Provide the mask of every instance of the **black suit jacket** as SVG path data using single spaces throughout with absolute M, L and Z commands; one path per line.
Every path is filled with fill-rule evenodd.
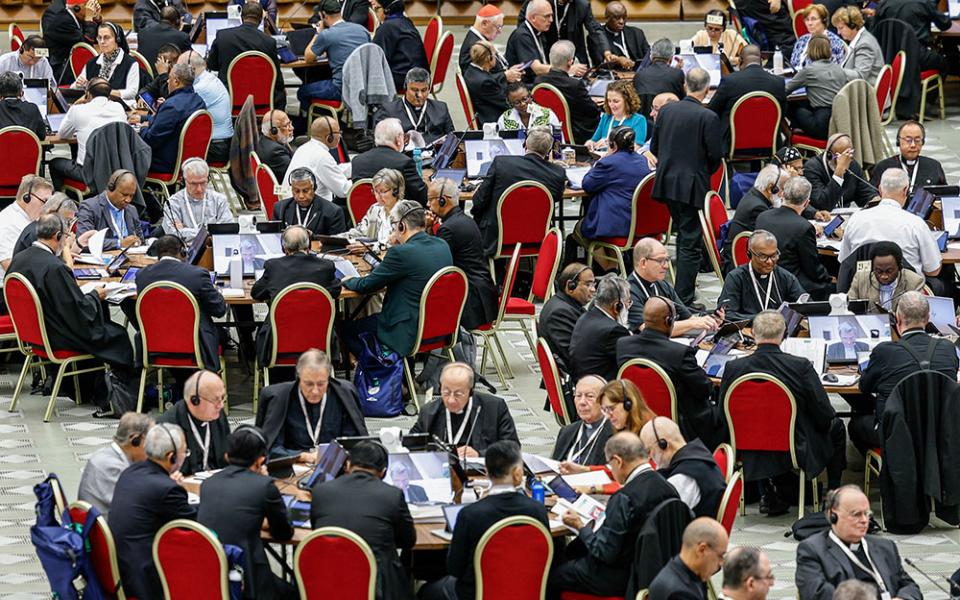
M 655 295 L 669 299 L 674 305 L 676 309 L 676 321 L 682 321 L 690 318 L 694 315 L 691 310 L 683 304 L 672 285 L 666 279 L 650 282 L 641 279 L 634 271 L 628 278 L 632 303 L 628 311 L 628 328 L 633 332 L 637 331 L 644 322 L 643 313 L 644 307 L 653 289 L 657 290 Z
M 539 61 L 545 65 L 549 65 L 549 45 L 546 39 L 546 34 L 540 33 L 520 20 L 518 25 L 508 38 L 505 50 L 505 58 L 508 65 L 524 64 L 530 61 Z M 534 80 L 535 74 L 531 68 L 524 70 L 523 81 L 530 85 Z M 542 48 L 543 54 L 539 53 Z
M 331 202 L 322 197 L 315 195 L 309 210 L 309 217 L 303 224 L 313 235 L 334 235 L 345 232 L 347 228 L 343 211 Z M 286 226 L 299 224 L 297 212 L 299 208 L 293 198 L 287 198 L 276 203 L 273 208 L 272 219 L 278 221 L 282 221 Z
M 32 103 L 15 98 L 4 98 L 0 103 L 0 129 L 12 126 L 18 126 L 28 129 L 38 136 L 39 141 L 44 141 L 46 134 L 46 125 L 37 106 Z
M 277 181 L 283 181 L 292 158 L 293 152 L 289 145 L 280 143 L 264 135 L 260 135 L 255 150 L 260 160 L 271 169 Z
M 721 163 L 722 149 L 718 116 L 702 105 L 696 98 L 687 97 L 678 102 L 666 105 L 659 112 L 651 143 L 651 152 L 658 158 L 658 167 L 652 195 L 654 199 L 666 202 L 670 201 L 703 209 L 706 192 L 710 190 L 710 178 Z
M 384 482 L 368 473 L 358 471 L 340 477 L 328 482 L 316 484 L 312 490 L 311 513 L 311 524 L 314 529 L 327 526 L 343 527 L 359 535 L 370 547 L 377 562 L 378 591 L 377 598 L 384 600 L 406 600 L 412 597 L 406 573 L 397 553 L 397 549 L 408 550 L 416 544 L 416 532 L 413 520 L 401 490 Z
M 671 92 L 681 99 L 685 97 L 685 81 L 683 71 L 661 62 L 654 62 L 645 67 L 639 66 L 632 82 L 642 102 L 641 111 L 645 116 L 649 116 L 653 98 L 660 93 Z
M 543 184 L 550 192 L 555 203 L 561 203 L 566 182 L 566 174 L 563 168 L 532 153 L 521 156 L 500 155 L 494 158 L 485 178 L 475 192 L 471 211 L 472 217 L 476 220 L 482 234 L 485 256 L 492 256 L 496 251 L 499 232 L 496 213 L 497 204 L 504 191 L 512 185 L 521 181 L 532 180 Z
M 560 369 L 566 373 L 570 373 L 570 348 L 571 340 L 575 326 L 586 310 L 576 300 L 565 292 L 561 290 L 550 298 L 542 307 L 537 324 L 538 335 L 546 340 Z
M 184 7 L 181 0 L 140 0 L 136 0 L 133 12 L 133 23 L 135 31 L 144 31 L 148 29 L 150 25 L 160 22 L 160 7 L 167 5 L 173 6 L 184 17 L 191 15 Z
M 936 25 L 941 30 L 945 30 L 951 27 L 951 20 L 950 16 L 939 11 L 937 3 L 929 0 L 924 1 L 908 0 L 886 0 L 877 7 L 875 19 L 878 22 L 885 19 L 897 19 L 908 23 L 913 29 L 920 43 L 926 45 L 930 45 L 931 35 L 930 24 Z
M 195 519 L 197 509 L 187 503 L 187 491 L 173 481 L 164 468 L 152 461 L 146 460 L 131 465 L 122 472 L 116 484 L 108 518 L 108 522 L 114 536 L 121 579 L 126 595 L 144 600 L 162 600 L 164 596 L 158 572 L 153 561 L 152 546 L 155 535 L 163 525 L 177 518 Z
M 648 55 L 650 46 L 642 29 L 630 26 L 625 26 L 621 34 L 615 34 L 603 25 L 600 32 L 607 43 L 607 48 L 616 56 L 626 56 L 637 64 Z M 603 54 L 605 49 L 596 44 L 593 37 L 587 39 L 591 59 L 594 66 L 598 65 L 604 62 Z M 624 41 L 626 45 L 626 53 L 623 49 Z
M 375 31 L 372 42 L 382 48 L 390 66 L 396 89 L 401 90 L 405 88 L 405 78 L 410 69 L 419 67 L 429 70 L 429 64 L 432 57 L 426 56 L 425 49 L 420 34 L 410 19 L 402 13 L 388 14 Z
M 600 110 L 592 99 L 583 80 L 579 78 L 573 77 L 562 71 L 552 68 L 549 72 L 535 78 L 534 84 L 549 84 L 557 88 L 566 100 L 569 109 L 574 142 L 578 144 L 583 144 L 592 137 L 599 122 Z
M 659 600 L 707 600 L 707 585 L 681 561 L 680 556 L 676 556 L 664 567 L 651 583 L 649 590 L 650 597 Z
M 157 419 L 157 423 L 169 423 L 178 425 L 184 431 L 190 456 L 186 458 L 184 464 L 180 470 L 184 475 L 190 475 L 203 470 L 203 454 L 202 447 L 192 432 L 190 421 L 193 417 L 189 413 L 187 403 L 190 399 L 184 398 L 177 402 Z M 230 428 L 225 412 L 221 411 L 220 415 L 216 420 L 209 422 L 210 432 L 210 441 L 208 463 L 209 469 L 219 469 L 227 466 L 225 455 Z M 194 421 L 201 436 L 205 436 L 204 427 Z
M 742 97 L 753 92 L 766 92 L 772 95 L 779 105 L 782 117 L 786 115 L 787 101 L 784 78 L 767 73 L 760 65 L 750 65 L 723 78 L 709 104 L 709 108 L 719 115 L 725 148 L 729 148 L 730 141 L 729 117 L 734 104 Z
M 822 155 L 810 158 L 804 164 L 804 176 L 812 185 L 810 206 L 818 210 L 832 210 L 840 205 L 847 207 L 853 202 L 862 208 L 873 198 L 879 196 L 879 192 L 863 181 L 864 174 L 860 166 L 856 161 L 852 162 L 848 170 L 852 174 L 845 174 L 842 187 L 832 177 L 832 171 L 828 173 Z
M 868 575 L 854 566 L 852 562 L 839 546 L 829 538 L 829 530 L 814 535 L 802 541 L 797 549 L 796 583 L 800 597 L 804 600 L 829 600 L 833 597 L 835 589 L 841 583 L 849 579 L 858 579 L 872 582 Z M 920 600 L 922 596 L 920 589 L 903 568 L 900 556 L 894 541 L 873 535 L 866 535 L 866 540 L 870 557 L 889 591 L 891 597 L 907 600 Z
M 756 230 L 757 217 L 772 206 L 759 190 L 752 187 L 742 198 L 737 206 L 728 228 L 726 238 L 721 253 L 723 261 L 724 274 L 729 273 L 735 266 L 733 260 L 732 249 L 733 239 L 742 232 Z
M 515 425 L 504 400 L 498 396 L 475 390 L 473 394 L 474 406 L 467 418 L 471 420 L 457 446 L 470 446 L 482 456 L 490 445 L 498 441 L 510 440 L 520 444 Z M 423 406 L 416 422 L 408 433 L 430 433 L 443 440 L 447 440 L 446 421 L 445 416 L 446 410 L 442 400 L 436 399 Z
M 478 42 L 487 40 L 474 32 L 471 27 L 467 32 L 461 45 L 458 61 L 459 66 L 465 77 L 467 68 L 471 64 L 470 53 L 471 48 Z M 494 74 L 503 72 L 508 65 L 505 57 L 498 50 L 497 58 L 497 62 L 492 71 Z
M 818 293 L 831 285 L 831 277 L 820 260 L 816 243 L 816 232 L 814 226 L 806 219 L 788 206 L 782 206 L 762 213 L 756 219 L 756 229 L 768 230 L 777 238 L 780 255 L 779 266 L 795 274 L 805 291 L 819 297 Z
M 442 223 L 437 232 L 437 236 L 448 243 L 453 259 L 453 265 L 463 270 L 467 275 L 469 286 L 469 293 L 466 299 L 460 324 L 469 330 L 488 324 L 496 319 L 499 306 L 497 291 L 485 257 L 480 231 L 475 221 L 468 216 L 457 206 L 442 219 Z
M 278 56 L 276 41 L 270 36 L 250 24 L 244 24 L 239 26 L 220 30 L 208 53 L 207 60 L 208 68 L 212 71 L 217 71 L 220 79 L 229 88 L 227 77 L 228 68 L 233 59 L 244 52 L 253 50 L 261 52 L 271 59 L 276 70 L 277 76 L 274 89 L 274 108 L 283 110 L 286 106 L 286 92 Z
M 461 67 L 463 78 L 468 90 L 473 107 L 477 114 L 480 124 L 491 122 L 496 122 L 507 107 L 506 100 L 506 90 L 507 84 L 502 68 L 499 73 L 485 71 L 480 68 L 468 63 L 466 67 Z
M 211 282 L 208 271 L 200 267 L 184 263 L 179 260 L 161 260 L 137 272 L 136 282 L 138 294 L 154 282 L 167 281 L 177 283 L 186 287 L 196 300 L 200 310 L 200 323 L 199 332 L 203 362 L 208 370 L 220 371 L 219 348 L 219 331 L 212 318 L 226 315 L 226 303 L 221 293 Z
M 605 50 L 609 49 L 607 40 L 602 33 L 603 28 L 593 15 L 590 0 L 570 0 L 565 5 L 565 12 L 560 15 L 555 15 L 555 21 L 543 35 L 546 43 L 544 47 L 546 52 L 557 41 L 561 39 L 574 42 L 576 59 L 583 64 L 589 64 L 589 60 L 585 36 L 595 46 L 599 48 L 601 57 Z M 518 26 L 525 21 L 525 12 L 529 2 L 525 2 L 521 8 L 517 22 Z M 563 23 L 560 27 L 559 36 L 557 23 L 561 21 L 559 16 L 563 16 Z
M 820 473 L 825 467 L 833 451 L 830 430 L 836 414 L 813 367 L 807 359 L 783 353 L 777 345 L 761 343 L 753 354 L 726 363 L 719 391 L 719 398 L 723 399 L 731 383 L 739 377 L 749 373 L 767 373 L 780 379 L 793 394 L 797 404 L 796 434 L 797 462 L 810 478 Z M 743 457 L 746 481 L 750 481 L 764 477 L 770 477 L 790 470 L 789 453 L 780 453 L 745 451 Z
M 263 388 L 260 393 L 260 400 L 256 417 L 256 424 L 261 427 L 271 450 L 278 443 L 278 439 L 283 432 L 288 412 L 292 408 L 300 413 L 298 386 L 299 378 L 293 381 L 275 384 Z M 361 410 L 359 396 L 355 387 L 352 383 L 331 377 L 327 389 L 327 402 L 338 402 L 341 410 L 354 430 L 347 432 L 340 431 L 335 437 L 346 435 L 369 435 Z M 320 440 L 322 444 L 332 440 Z
M 606 458 L 604 452 L 604 447 L 607 441 L 614 434 L 609 420 L 604 420 L 599 432 L 587 451 L 581 453 L 574 461 L 578 464 L 587 466 L 606 465 Z M 583 423 L 578 420 L 563 427 L 558 433 L 552 456 L 554 460 L 566 461 L 577 440 L 579 434 L 581 438 L 581 443 L 586 444 L 589 439 L 586 433 L 580 434 Z
M 426 113 L 423 117 L 418 127 L 414 127 L 407 110 L 414 114 L 413 108 L 408 105 L 405 107 L 406 102 L 404 98 L 399 98 L 383 105 L 376 115 L 375 119 L 377 123 L 386 118 L 398 118 L 405 132 L 415 130 L 421 133 L 428 144 L 445 135 L 454 131 L 454 125 L 447 106 L 444 102 L 428 98 L 425 105 Z
M 244 549 L 245 568 L 244 573 L 245 589 L 244 598 L 271 599 L 280 597 L 276 589 L 276 577 L 272 572 L 261 539 L 261 530 L 265 518 L 268 522 L 271 538 L 280 541 L 292 539 L 294 531 L 289 521 L 288 514 L 279 490 L 272 479 L 241 466 L 228 466 L 203 482 L 201 486 L 201 500 L 197 517 L 198 521 L 215 532 L 222 543 L 237 545 Z
M 41 18 L 41 30 L 50 52 L 49 61 L 55 77 L 60 84 L 68 84 L 73 82 L 74 78 L 68 63 L 70 52 L 75 43 L 85 42 L 96 46 L 96 40 L 98 24 L 91 20 L 77 22 L 65 6 L 65 0 L 53 0 L 45 10 Z
M 616 343 L 617 363 L 621 366 L 633 358 L 643 358 L 651 361 L 663 368 L 673 384 L 677 398 L 681 429 L 686 440 L 701 438 L 708 447 L 713 448 L 719 441 L 716 433 L 720 426 L 718 410 L 713 401 L 714 386 L 696 360 L 697 348 L 678 344 L 670 340 L 665 333 L 646 327 L 640 334 L 620 338 Z
M 173 27 L 165 22 L 156 22 L 146 27 L 138 37 L 138 44 L 137 51 L 144 56 L 152 68 L 155 63 L 160 48 L 168 43 L 184 51 L 191 49 L 190 39 L 188 34 Z M 152 3 L 151 0 L 146 0 L 147 3 Z
M 598 375 L 609 381 L 615 379 L 618 371 L 617 354 L 617 344 L 620 339 L 630 335 L 628 330 L 597 307 L 593 307 L 581 316 L 573 330 L 569 353 L 571 374 L 575 382 L 585 375 Z
M 924 332 L 917 330 L 907 331 L 897 342 L 883 342 L 877 345 L 871 353 L 868 367 L 862 374 L 858 385 L 862 393 L 876 395 L 876 415 L 878 420 L 883 413 L 886 400 L 897 384 L 905 377 L 920 370 L 920 366 L 906 346 L 910 347 L 921 359 L 925 359 L 931 339 L 939 347 L 933 355 L 929 369 L 941 372 L 952 380 L 956 380 L 959 366 L 956 353 L 948 340 L 933 338 Z
M 405 181 L 405 198 L 418 201 L 425 206 L 427 198 L 427 190 L 423 179 L 417 171 L 416 166 L 412 158 L 389 147 L 379 146 L 360 154 L 352 159 L 352 177 L 354 181 L 366 178 L 371 178 L 380 170 L 384 168 L 391 168 L 399 171 L 403 174 Z
M 546 508 L 519 492 L 498 494 L 486 497 L 463 508 L 458 515 L 447 557 L 447 573 L 456 578 L 456 588 L 457 600 L 473 600 L 475 596 L 474 554 L 481 538 L 494 524 L 503 519 L 514 516 L 526 516 L 534 518 L 549 530 L 549 523 Z

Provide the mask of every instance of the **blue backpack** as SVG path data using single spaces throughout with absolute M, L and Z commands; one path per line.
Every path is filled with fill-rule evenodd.
M 399 415 L 403 408 L 402 392 L 403 374 L 403 358 L 393 351 L 384 351 L 374 333 L 366 332 L 360 334 L 359 338 L 363 348 L 356 367 L 354 383 L 359 395 L 362 412 L 367 417 L 393 417 Z
M 67 509 L 62 516 L 62 525 L 56 521 L 54 492 L 51 480 L 59 480 L 55 474 L 50 474 L 43 482 L 34 486 L 34 492 L 37 499 L 36 510 L 36 523 L 31 528 L 31 539 L 51 587 L 54 597 L 63 600 L 107 600 L 106 596 L 97 579 L 90 556 L 89 533 L 100 514 L 96 508 L 90 507 L 85 523 L 74 523 Z

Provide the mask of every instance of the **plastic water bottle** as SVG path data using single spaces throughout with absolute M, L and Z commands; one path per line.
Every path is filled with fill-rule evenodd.
M 776 45 L 773 57 L 773 73 L 778 76 L 783 74 L 784 68 L 784 59 L 780 47 Z
M 422 177 L 423 171 L 422 149 L 418 148 L 413 148 L 413 159 L 415 163 L 418 174 Z
M 531 485 L 531 492 L 533 500 L 541 504 L 545 504 L 545 486 L 543 482 L 538 478 L 533 481 Z

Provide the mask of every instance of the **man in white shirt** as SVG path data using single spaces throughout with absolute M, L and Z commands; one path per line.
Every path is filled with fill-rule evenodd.
M 195 93 L 199 95 L 206 105 L 206 110 L 211 113 L 213 124 L 212 138 L 206 158 L 211 162 L 217 164 L 229 161 L 230 142 L 234 133 L 232 118 L 232 104 L 228 90 L 222 81 L 215 75 L 207 70 L 207 64 L 203 56 L 193 50 L 188 50 L 180 55 L 177 62 L 181 64 L 188 64 L 193 70 L 195 78 L 193 84 Z
M 130 464 L 146 460 L 145 443 L 146 433 L 156 424 L 148 415 L 134 412 L 127 412 L 121 418 L 116 432 L 110 445 L 102 448 L 93 453 L 83 470 L 77 495 L 78 500 L 88 502 L 106 516 L 113 498 L 114 488 L 120 475 Z
M 53 192 L 53 187 L 46 179 L 35 175 L 26 175 L 22 179 L 16 195 L 15 201 L 0 212 L 0 278 L 4 275 L 10 263 L 16 242 L 24 228 L 30 223 L 38 219 L 43 211 L 44 204 Z
M 47 57 L 49 51 L 43 38 L 37 35 L 31 35 L 26 38 L 19 49 L 0 56 L 0 73 L 9 71 L 21 74 L 24 79 L 48 79 L 52 87 L 56 87 L 57 83 L 51 66 Z
M 310 131 L 310 140 L 297 149 L 291 160 L 283 181 L 285 186 L 290 186 L 290 175 L 298 168 L 307 167 L 317 178 L 316 195 L 330 201 L 335 197 L 345 198 L 351 183 L 334 159 L 330 151 L 338 145 L 340 134 L 339 123 L 331 118 L 322 116 L 314 119 Z
M 879 189 L 882 199 L 876 207 L 855 213 L 846 223 L 839 255 L 841 263 L 863 244 L 879 241 L 892 241 L 901 247 L 906 264 L 930 277 L 935 277 L 940 273 L 942 260 L 939 249 L 923 219 L 904 210 L 903 207 L 908 197 L 909 179 L 905 171 L 899 167 L 886 170 L 881 177 Z
M 50 160 L 48 164 L 52 181 L 55 189 L 61 190 L 66 178 L 78 181 L 84 181 L 83 165 L 85 160 L 87 139 L 94 130 L 108 123 L 128 121 L 122 105 L 110 99 L 111 87 L 107 80 L 98 77 L 92 79 L 87 83 L 85 95 L 70 107 L 58 130 L 58 135 L 65 139 L 75 136 L 77 140 L 77 154 L 76 161 L 66 158 L 55 158 Z
M 209 168 L 206 162 L 199 158 L 190 158 L 182 164 L 185 186 L 170 198 L 164 211 L 163 228 L 166 233 L 181 238 L 187 246 L 193 241 L 200 229 L 211 223 L 233 223 L 235 219 L 225 195 L 209 188 Z

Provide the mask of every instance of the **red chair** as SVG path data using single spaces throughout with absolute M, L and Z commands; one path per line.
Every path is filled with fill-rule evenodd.
M 656 415 L 666 416 L 675 422 L 679 422 L 676 390 L 670 378 L 661 366 L 647 359 L 641 358 L 636 358 L 628 361 L 619 370 L 617 378 L 633 382 L 640 391 L 645 402 Z
M 762 373 L 751 373 L 740 377 L 731 384 L 722 400 L 729 433 L 729 437 L 735 461 L 737 452 L 747 450 L 789 453 L 792 468 L 799 472 L 799 501 L 798 518 L 802 518 L 804 514 L 806 473 L 799 465 L 796 454 L 795 431 L 797 412 L 796 402 L 792 392 L 776 377 Z M 818 488 L 816 476 L 812 482 L 814 511 L 818 510 Z
M 803 12 L 797 12 L 792 15 L 792 20 L 793 30 L 797 38 L 809 33 L 804 21 L 805 19 Z M 790 59 L 789 55 L 784 57 L 784 62 L 789 63 Z
M 178 153 L 172 173 L 148 172 L 145 182 L 158 185 L 165 199 L 169 200 L 170 194 L 168 188 L 177 184 L 180 176 L 181 165 L 189 158 L 198 158 L 205 159 L 212 136 L 213 123 L 211 114 L 205 110 L 195 111 L 188 119 L 181 131 L 178 146 Z
M 423 34 L 423 44 L 426 58 L 431 62 L 438 44 L 437 43 L 443 34 L 443 19 L 438 13 L 430 18 Z
M 711 176 L 710 185 L 711 190 L 719 194 L 723 190 L 727 179 L 725 165 L 722 163 Z M 726 194 L 729 198 L 729 193 Z
M 355 181 L 348 191 L 346 203 L 354 228 L 360 222 L 369 210 L 376 202 L 376 197 L 373 191 L 372 179 L 367 178 Z
M 154 75 L 153 68 L 144 56 L 135 50 L 131 50 L 130 55 L 148 75 L 152 78 Z
M 280 199 L 276 191 L 279 185 L 274 174 L 269 166 L 261 162 L 256 152 L 251 152 L 250 156 L 251 170 L 254 174 L 262 206 L 267 219 L 271 219 L 273 207 Z
M 864 474 L 864 494 L 869 497 L 870 489 L 871 476 L 874 475 L 879 478 L 882 467 L 882 449 L 878 447 L 867 451 Z
M 534 102 L 553 111 L 561 123 L 563 133 L 565 141 L 570 142 L 574 141 L 572 126 L 572 114 L 565 98 L 556 87 L 546 83 L 542 83 L 535 86 L 532 91 L 532 95 Z
M 214 532 L 192 520 L 176 519 L 160 528 L 153 540 L 153 557 L 163 587 L 164 597 L 170 600 L 201 598 L 208 600 L 230 600 L 227 559 L 220 541 Z
M 743 487 L 742 472 L 736 471 L 728 482 L 718 508 L 716 519 L 722 524 L 728 535 L 731 535 L 743 494 Z
M 814 0 L 788 0 L 788 10 L 791 15 L 798 14 L 802 11 L 807 7 L 813 4 Z
M 367 28 L 369 33 L 373 34 L 379 25 L 380 21 L 375 11 L 371 8 L 372 9 L 368 9 Z
M 436 98 L 444 86 L 446 73 L 449 67 L 454 47 L 454 37 L 452 32 L 446 32 L 440 38 L 439 42 L 435 51 L 430 59 L 431 87 L 431 94 Z
M 713 454 L 715 460 L 726 482 L 729 483 L 735 470 L 735 465 L 733 451 L 732 447 L 726 443 L 721 443 L 716 449 Z
M 526 180 L 515 183 L 507 188 L 498 200 L 496 212 L 498 231 L 498 244 L 490 263 L 492 273 L 494 259 L 509 257 L 516 244 L 521 244 L 520 256 L 536 256 L 549 228 L 554 208 L 554 202 L 550 193 L 544 185 L 536 181 Z
M 739 160 L 765 158 L 772 156 L 775 151 L 781 116 L 780 106 L 773 96 L 765 92 L 753 92 L 740 98 L 732 107 L 729 117 L 729 124 L 731 139 L 730 150 L 725 160 Z
M 572 422 L 563 393 L 560 371 L 556 364 L 553 352 L 543 337 L 538 338 L 536 351 L 538 364 L 545 385 L 550 406 L 559 426 L 564 427 Z
M 71 49 L 69 57 L 69 62 L 74 78 L 76 78 L 83 73 L 87 63 L 99 54 L 92 45 L 84 42 L 75 43 Z
M 107 593 L 107 597 L 112 599 L 125 600 L 126 596 L 121 583 L 116 549 L 113 535 L 105 517 L 101 515 L 95 520 L 93 528 L 89 534 L 88 538 L 90 545 L 90 558 L 98 581 L 102 589 Z M 88 502 L 77 501 L 70 504 L 69 508 L 72 521 L 80 524 L 85 523 L 91 506 Z M 110 591 L 116 590 L 115 594 Z
M 257 51 L 248 51 L 240 54 L 231 61 L 227 71 L 228 86 L 232 107 L 232 116 L 236 118 L 248 96 L 253 96 L 255 112 L 258 118 L 273 109 L 274 90 L 278 74 L 273 61 L 266 55 Z
M 41 173 L 41 161 L 43 154 L 41 143 L 35 133 L 28 129 L 18 126 L 11 126 L 0 129 L 0 147 L 11 149 L 16 148 L 16 152 L 5 152 L 2 169 L 0 167 L 0 197 L 15 197 L 20 184 L 24 176 L 31 174 L 37 175 Z
M 753 232 L 751 231 L 744 231 L 735 236 L 732 243 L 732 250 L 734 266 L 740 266 L 750 261 L 749 257 L 747 254 L 749 239 Z
M 602 248 L 612 250 L 616 256 L 622 278 L 628 276 L 623 258 L 623 253 L 631 251 L 637 240 L 646 237 L 654 237 L 666 243 L 671 221 L 669 212 L 666 204 L 652 199 L 652 193 L 656 173 L 651 173 L 640 181 L 634 191 L 632 200 L 630 228 L 627 237 L 604 237 L 588 240 L 587 250 L 587 265 L 592 267 L 595 249 Z
M 722 227 L 729 219 L 723 199 L 717 193 L 708 193 L 705 203 L 707 220 L 710 226 L 713 235 L 715 239 L 719 239 Z
M 421 293 L 417 335 L 413 346 L 414 350 L 404 358 L 404 371 L 411 398 L 419 410 L 419 399 L 415 390 L 414 374 L 410 359 L 421 353 L 429 352 L 433 350 L 444 350 L 451 361 L 455 360 L 452 349 L 457 342 L 459 333 L 461 316 L 469 288 L 466 274 L 457 267 L 445 267 L 432 276 Z
M 476 600 L 500 600 L 508 598 L 544 598 L 550 566 L 553 556 L 552 534 L 539 521 L 528 516 L 511 516 L 503 519 L 492 525 L 482 536 L 474 553 L 475 594 Z
M 882 120 L 886 108 L 891 101 L 891 93 L 894 85 L 893 70 L 890 65 L 884 65 L 878 75 L 875 84 L 879 114 Z
M 504 316 L 504 322 L 517 322 L 525 337 L 532 352 L 536 351 L 530 332 L 536 329 L 535 307 L 533 302 L 536 297 L 546 301 L 553 293 L 553 286 L 559 268 L 561 256 L 562 232 L 557 228 L 553 228 L 548 231 L 541 244 L 533 274 L 533 279 L 530 292 L 527 298 L 509 297 Z M 527 318 L 531 320 L 533 326 L 528 330 L 526 323 Z
M 171 281 L 158 281 L 148 286 L 138 294 L 135 307 L 136 317 L 139 324 L 143 367 L 140 379 L 137 412 L 143 412 L 143 402 L 148 368 L 153 367 L 157 369 L 158 389 L 162 389 L 163 368 L 176 368 L 196 370 L 204 368 L 200 338 L 200 310 L 196 299 L 191 292 L 182 285 Z M 225 378 L 226 372 L 222 353 L 220 359 L 220 373 Z
M 921 99 L 919 117 L 919 123 L 923 123 L 925 115 L 927 96 L 929 92 L 936 90 L 938 93 L 940 120 L 946 119 L 945 112 L 945 102 L 943 78 L 940 71 L 935 69 L 920 72 L 921 88 Z
M 339 100 L 332 100 L 316 98 L 311 98 L 307 109 L 308 117 L 308 132 L 312 124 L 313 120 L 318 116 L 325 114 L 334 119 L 339 119 L 340 113 L 344 108 L 344 104 Z
M 906 52 L 901 49 L 895 56 L 891 64 L 892 77 L 891 78 L 891 97 L 888 116 L 880 123 L 885 126 L 892 122 L 895 117 L 895 112 L 896 106 L 901 89 L 904 77 L 904 68 L 906 61 Z
M 479 373 L 484 374 L 488 357 L 492 359 L 496 372 L 504 387 L 507 387 L 507 378 L 513 378 L 513 373 L 510 367 L 498 335 L 501 329 L 508 301 L 512 293 L 515 282 L 519 264 L 521 245 L 517 242 L 508 264 L 504 279 L 504 284 L 499 297 L 499 307 L 497 317 L 490 323 L 481 326 L 471 331 L 472 335 L 481 337 L 483 344 L 483 354 Z M 493 350 L 495 344 L 499 353 L 500 359 Z
M 25 40 L 25 36 L 23 32 L 16 23 L 10 23 L 8 27 L 8 34 L 11 44 L 11 51 L 18 51 Z
M 305 282 L 291 285 L 281 290 L 273 300 L 268 317 L 271 335 L 270 358 L 266 364 L 257 364 L 254 375 L 253 402 L 253 413 L 257 414 L 258 396 L 260 376 L 262 370 L 264 387 L 269 385 L 269 369 L 279 366 L 294 366 L 302 353 L 314 347 L 327 353 L 331 351 L 333 326 L 336 313 L 335 303 L 329 292 L 321 286 L 313 283 Z
M 477 129 L 478 127 L 474 120 L 475 112 L 468 88 L 463 78 L 462 74 L 458 69 L 455 75 L 455 79 L 459 97 L 466 119 L 468 129 Z
M 294 554 L 294 572 L 301 600 L 322 600 L 333 598 L 340 600 L 374 600 L 376 596 L 377 564 L 369 545 L 359 536 L 348 530 L 337 527 L 322 527 L 309 533 L 298 546 Z
M 102 371 L 106 368 L 102 366 L 79 369 L 77 364 L 82 361 L 95 360 L 95 356 L 68 349 L 54 348 L 50 344 L 45 322 L 43 308 L 35 289 L 24 275 L 17 273 L 8 273 L 4 281 L 3 294 L 17 336 L 18 348 L 25 358 L 9 410 L 14 413 L 26 378 L 32 366 L 57 365 L 57 373 L 44 417 L 44 423 L 49 421 L 64 377 L 73 377 L 81 374 Z M 77 388 L 77 401 L 79 405 L 79 389 Z
M 816 138 L 800 133 L 794 130 L 791 135 L 791 144 L 796 147 L 802 149 L 815 153 L 820 153 L 826 149 L 827 140 Z

